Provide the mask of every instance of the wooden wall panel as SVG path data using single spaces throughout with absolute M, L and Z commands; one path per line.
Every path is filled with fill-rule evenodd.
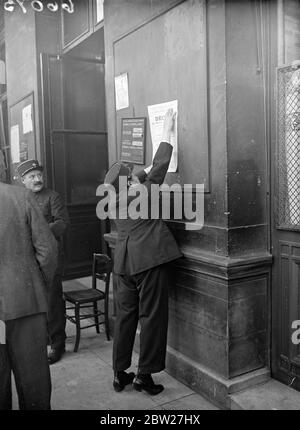
M 206 11 L 205 2 L 185 1 L 152 19 L 116 40 L 114 44 L 114 76 L 127 72 L 129 81 L 129 108 L 117 111 L 117 138 L 116 142 L 119 152 L 121 123 L 121 117 L 133 117 L 148 116 L 147 106 L 177 99 L 180 119 L 178 133 L 179 164 L 178 173 L 170 174 L 168 179 L 171 183 L 176 182 L 192 184 L 205 183 L 207 191 L 209 187 L 209 155 L 208 140 L 207 93 Z M 152 146 L 149 125 L 148 123 L 147 136 L 146 159 L 147 166 L 152 163 Z
M 292 343 L 292 322 L 300 319 L 300 243 L 280 241 L 279 243 L 280 273 L 279 282 L 280 299 L 278 303 L 280 321 L 279 330 L 278 349 L 279 353 L 278 364 L 281 371 L 286 373 L 291 378 L 295 375 L 300 376 L 300 346 Z

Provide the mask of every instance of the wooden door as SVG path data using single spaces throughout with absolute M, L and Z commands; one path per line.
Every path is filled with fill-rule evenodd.
M 101 61 L 84 59 L 80 57 L 41 55 L 43 94 L 46 172 L 48 186 L 56 190 L 64 197 L 71 219 L 71 227 L 67 243 L 67 264 L 65 278 L 71 278 L 91 275 L 91 265 L 93 252 L 102 252 L 106 250 L 103 237 L 107 225 L 96 218 L 96 188 L 103 182 L 108 163 L 107 142 L 105 115 L 104 65 Z
M 272 163 L 273 189 L 273 219 L 272 236 L 274 260 L 272 291 L 272 369 L 273 377 L 296 389 L 300 390 L 300 345 L 293 342 L 294 322 L 300 321 L 300 69 L 288 66 L 278 68 L 277 74 L 276 91 L 277 106 L 276 113 L 276 140 L 273 146 L 271 155 Z

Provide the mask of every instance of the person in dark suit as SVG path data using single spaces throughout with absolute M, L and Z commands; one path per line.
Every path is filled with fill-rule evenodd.
M 36 160 L 27 160 L 19 165 L 17 170 L 25 187 L 33 192 L 37 203 L 58 243 L 59 250 L 57 268 L 51 289 L 49 289 L 48 302 L 48 324 L 49 340 L 51 347 L 48 355 L 49 363 L 52 364 L 60 360 L 65 351 L 65 341 L 66 337 L 65 330 L 66 323 L 65 310 L 65 304 L 63 298 L 62 278 L 64 270 L 64 242 L 70 222 L 67 210 L 61 196 L 55 191 L 44 187 L 43 168 Z
M 20 187 L 0 183 L 0 241 L 1 245 L 0 262 L 0 321 L 1 325 L 0 356 L 0 410 L 12 409 L 11 370 L 14 375 L 18 396 L 20 409 L 31 410 L 37 409 L 44 410 L 50 409 L 51 385 L 49 366 L 47 355 L 47 328 L 46 323 L 47 301 L 46 288 L 51 286 L 56 268 L 57 256 L 57 244 L 31 193 Z
M 113 351 L 114 387 L 115 391 L 122 391 L 124 387 L 132 382 L 134 389 L 156 395 L 165 388 L 160 384 L 155 384 L 151 374 L 159 372 L 165 368 L 168 319 L 168 284 L 169 276 L 167 263 L 181 257 L 181 253 L 172 234 L 162 219 L 131 219 L 129 215 L 125 220 L 118 216 L 115 220 L 118 236 L 114 256 L 114 271 L 117 285 L 116 296 L 117 315 L 115 325 Z M 173 148 L 169 142 L 174 126 L 174 113 L 170 109 L 165 116 L 162 140 L 153 160 L 153 165 L 150 171 L 143 171 L 133 176 L 129 167 L 121 163 L 115 163 L 108 172 L 104 182 L 113 185 L 117 192 L 117 204 L 118 210 L 126 199 L 129 207 L 131 200 L 128 191 L 137 184 L 141 183 L 147 188 L 149 204 L 152 184 L 162 184 L 169 166 Z M 140 322 L 140 352 L 137 376 L 133 372 L 127 373 L 126 370 L 130 367 L 133 347 L 138 321 Z M 118 184 L 121 176 L 128 178 L 128 189 L 118 190 Z

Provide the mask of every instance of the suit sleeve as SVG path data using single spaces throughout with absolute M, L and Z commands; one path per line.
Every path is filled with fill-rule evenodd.
M 48 225 L 38 207 L 33 197 L 28 192 L 26 201 L 26 205 L 28 220 L 31 231 L 31 237 L 36 259 L 43 276 L 47 285 L 50 286 L 52 283 L 57 266 L 58 254 L 58 246 L 53 234 L 51 232 Z
M 52 222 L 48 224 L 52 232 L 57 240 L 61 239 L 65 234 L 70 223 L 69 216 L 67 210 L 63 201 L 59 194 L 55 193 L 50 200 L 51 206 L 51 210 Z
M 140 182 L 140 183 L 144 183 L 147 177 L 147 172 L 146 174 L 145 170 L 141 170 L 137 172 L 135 173 L 137 174 L 135 174 L 138 178 Z
M 157 184 L 161 185 L 163 182 L 167 173 L 172 154 L 173 149 L 172 145 L 166 142 L 161 142 L 156 152 L 155 156 L 153 160 L 153 166 L 149 173 L 144 181 L 145 186 L 151 185 L 151 183 Z

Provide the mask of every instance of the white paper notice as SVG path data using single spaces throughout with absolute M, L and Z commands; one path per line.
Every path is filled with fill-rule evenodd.
M 32 114 L 32 106 L 33 105 L 29 104 L 22 110 L 22 118 L 23 130 L 23 134 L 26 134 L 32 131 L 33 131 Z
M 115 77 L 115 85 L 116 105 L 116 110 L 124 109 L 125 108 L 129 107 L 128 83 L 128 77 L 127 73 L 125 73 Z
M 11 157 L 12 163 L 18 163 L 20 162 L 20 158 L 19 131 L 19 126 L 17 125 L 11 127 Z
M 168 109 L 172 108 L 174 112 L 178 113 L 178 100 L 174 100 L 169 102 L 148 106 L 148 111 L 150 127 L 152 141 L 153 151 L 153 159 L 161 141 L 163 129 L 164 117 Z M 175 118 L 174 131 L 175 131 L 174 136 L 171 137 L 171 143 L 173 147 L 173 151 L 169 167 L 168 172 L 177 172 L 178 158 L 177 131 L 177 114 Z
M 0 344 L 5 344 L 6 342 L 6 326 L 4 322 L 5 321 L 0 320 Z
M 103 20 L 104 15 L 103 6 L 104 0 L 97 0 L 96 3 L 96 17 L 97 23 Z

